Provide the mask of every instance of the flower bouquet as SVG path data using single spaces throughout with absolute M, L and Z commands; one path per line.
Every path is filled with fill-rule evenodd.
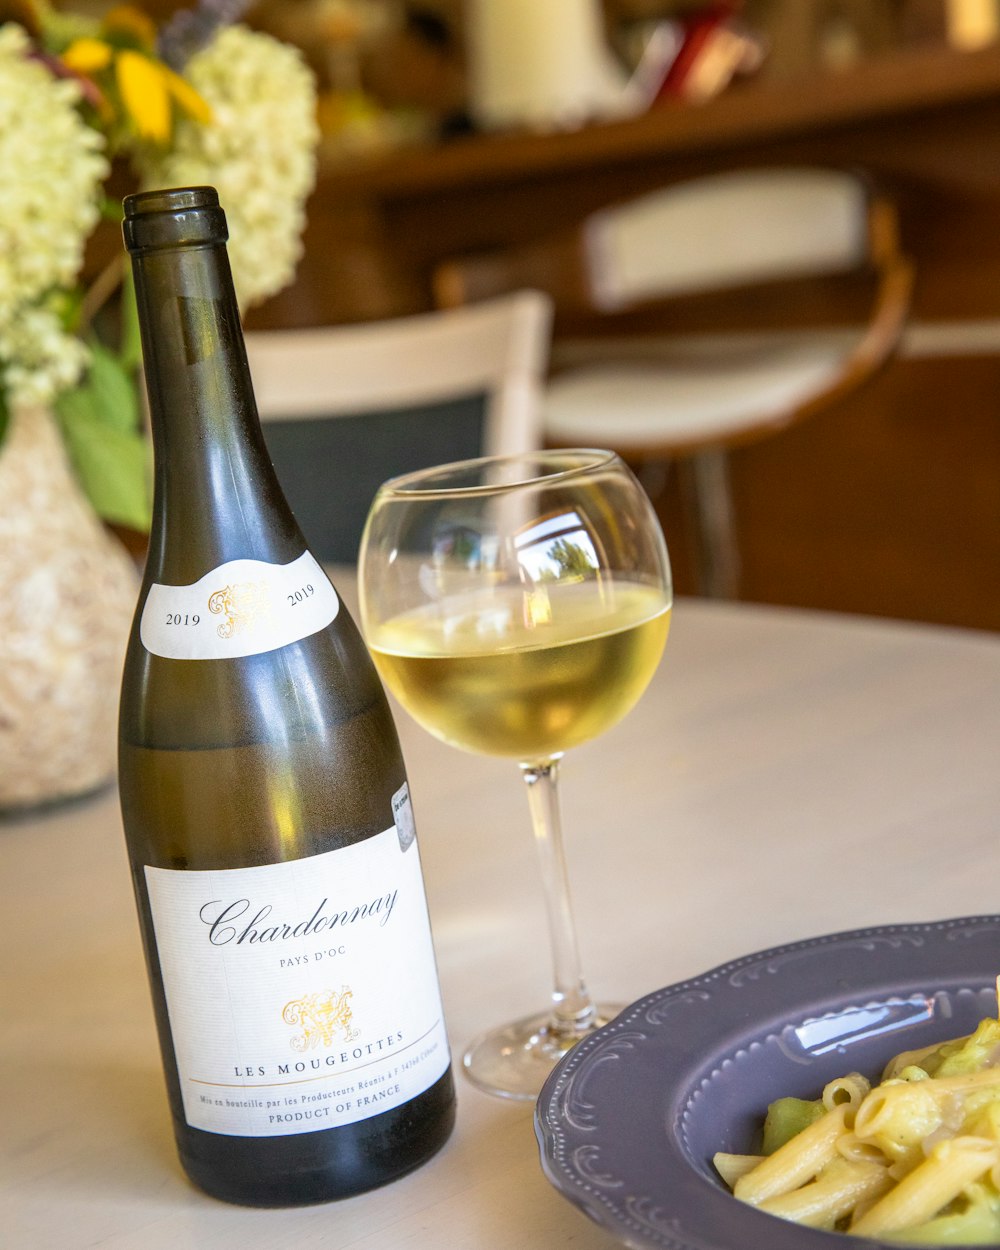
M 0 815 L 95 791 L 114 775 L 118 686 L 127 632 L 138 589 L 134 562 L 108 528 L 144 532 L 150 520 L 151 458 L 139 396 L 140 358 L 134 299 L 118 226 L 123 190 L 210 183 L 218 187 L 230 226 L 230 259 L 243 306 L 264 299 L 290 281 L 299 253 L 305 199 L 313 183 L 317 133 L 313 79 L 296 49 L 238 23 L 244 3 L 210 0 L 178 13 L 160 31 L 140 9 L 120 6 L 98 20 L 52 9 L 45 0 L 0 4 Z
M 136 6 L 117 6 L 100 19 L 54 10 L 46 0 L 0 1 L 0 356 L 0 457 L 11 416 L 18 411 L 53 411 L 73 468 L 95 510 L 106 521 L 137 531 L 149 527 L 148 451 L 138 394 L 139 352 L 133 298 L 120 245 L 96 272 L 88 272 L 91 245 L 104 220 L 120 218 L 120 198 L 108 195 L 112 177 L 130 189 L 209 183 L 218 188 L 230 224 L 230 258 L 242 307 L 259 302 L 288 284 L 300 254 L 305 200 L 314 183 L 318 132 L 314 81 L 298 50 L 238 23 L 249 0 L 203 0 L 196 8 L 178 11 L 161 30 Z

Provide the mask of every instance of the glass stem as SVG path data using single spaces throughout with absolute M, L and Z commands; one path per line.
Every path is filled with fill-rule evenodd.
M 558 758 L 520 765 L 526 782 L 533 829 L 541 867 L 550 935 L 554 977 L 552 1030 L 561 1037 L 584 1034 L 593 1023 L 597 1013 L 583 981 L 576 934 L 572 911 L 558 800 Z

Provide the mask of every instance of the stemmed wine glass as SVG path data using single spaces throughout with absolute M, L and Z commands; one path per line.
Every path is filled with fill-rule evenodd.
M 572 449 L 483 458 L 411 473 L 384 483 L 375 498 L 362 538 L 359 567 L 361 621 L 369 647 L 384 681 L 405 709 L 428 731 L 460 749 L 517 760 L 525 780 L 545 890 L 554 968 L 554 988 L 550 1010 L 481 1035 L 468 1049 L 463 1064 L 472 1081 L 491 1094 L 533 1099 L 553 1065 L 572 1045 L 618 1013 L 593 1003 L 582 978 L 562 842 L 557 793 L 558 764 L 563 752 L 604 732 L 633 708 L 657 667 L 667 636 L 672 600 L 670 568 L 662 533 L 648 498 L 626 465 L 611 451 Z

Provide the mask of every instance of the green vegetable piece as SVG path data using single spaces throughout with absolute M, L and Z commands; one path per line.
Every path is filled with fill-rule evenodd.
M 826 1110 L 821 1100 L 807 1100 L 791 1097 L 784 1097 L 770 1103 L 764 1124 L 762 1152 L 765 1156 L 771 1154 L 825 1114 Z
M 982 1245 L 996 1245 L 1000 1240 L 1000 1216 L 995 1207 L 987 1203 L 975 1203 L 964 1212 L 938 1216 L 924 1224 L 895 1232 L 879 1234 L 881 1240 L 909 1245 L 965 1246 Z
M 943 1056 L 936 1069 L 927 1069 L 934 1077 L 941 1078 L 970 1074 L 996 1065 L 1000 1059 L 1000 1020 L 987 1018 L 980 1023 L 975 1031 L 957 1050 Z
M 907 1052 L 896 1057 L 888 1066 L 883 1078 L 901 1076 L 905 1066 L 917 1065 L 932 1077 L 964 1075 L 990 1067 L 1000 1065 L 1000 1021 L 989 1017 L 981 1022 L 973 1034 L 950 1040 L 938 1046 L 917 1051 Z

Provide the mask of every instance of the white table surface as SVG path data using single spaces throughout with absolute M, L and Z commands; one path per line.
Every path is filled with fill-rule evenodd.
M 608 736 L 569 755 L 563 771 L 564 812 L 583 959 L 589 983 L 599 997 L 629 1000 L 755 949 L 837 929 L 1000 911 L 1000 636 L 744 606 L 681 601 L 661 669 L 637 710 Z M 385 1189 L 340 1203 L 281 1211 L 240 1209 L 204 1197 L 184 1179 L 174 1152 L 115 792 L 61 810 L 0 825 L 0 1242 L 4 1250 L 168 1250 L 379 1250 L 608 1249 L 612 1240 L 551 1188 L 539 1169 L 530 1105 L 486 1097 L 459 1076 L 459 1119 L 452 1140 L 428 1165 Z M 522 784 L 512 764 L 464 755 L 435 741 L 400 714 L 453 1050 L 484 1027 L 540 1008 L 550 990 L 546 930 Z M 864 870 L 878 864 L 877 884 Z

